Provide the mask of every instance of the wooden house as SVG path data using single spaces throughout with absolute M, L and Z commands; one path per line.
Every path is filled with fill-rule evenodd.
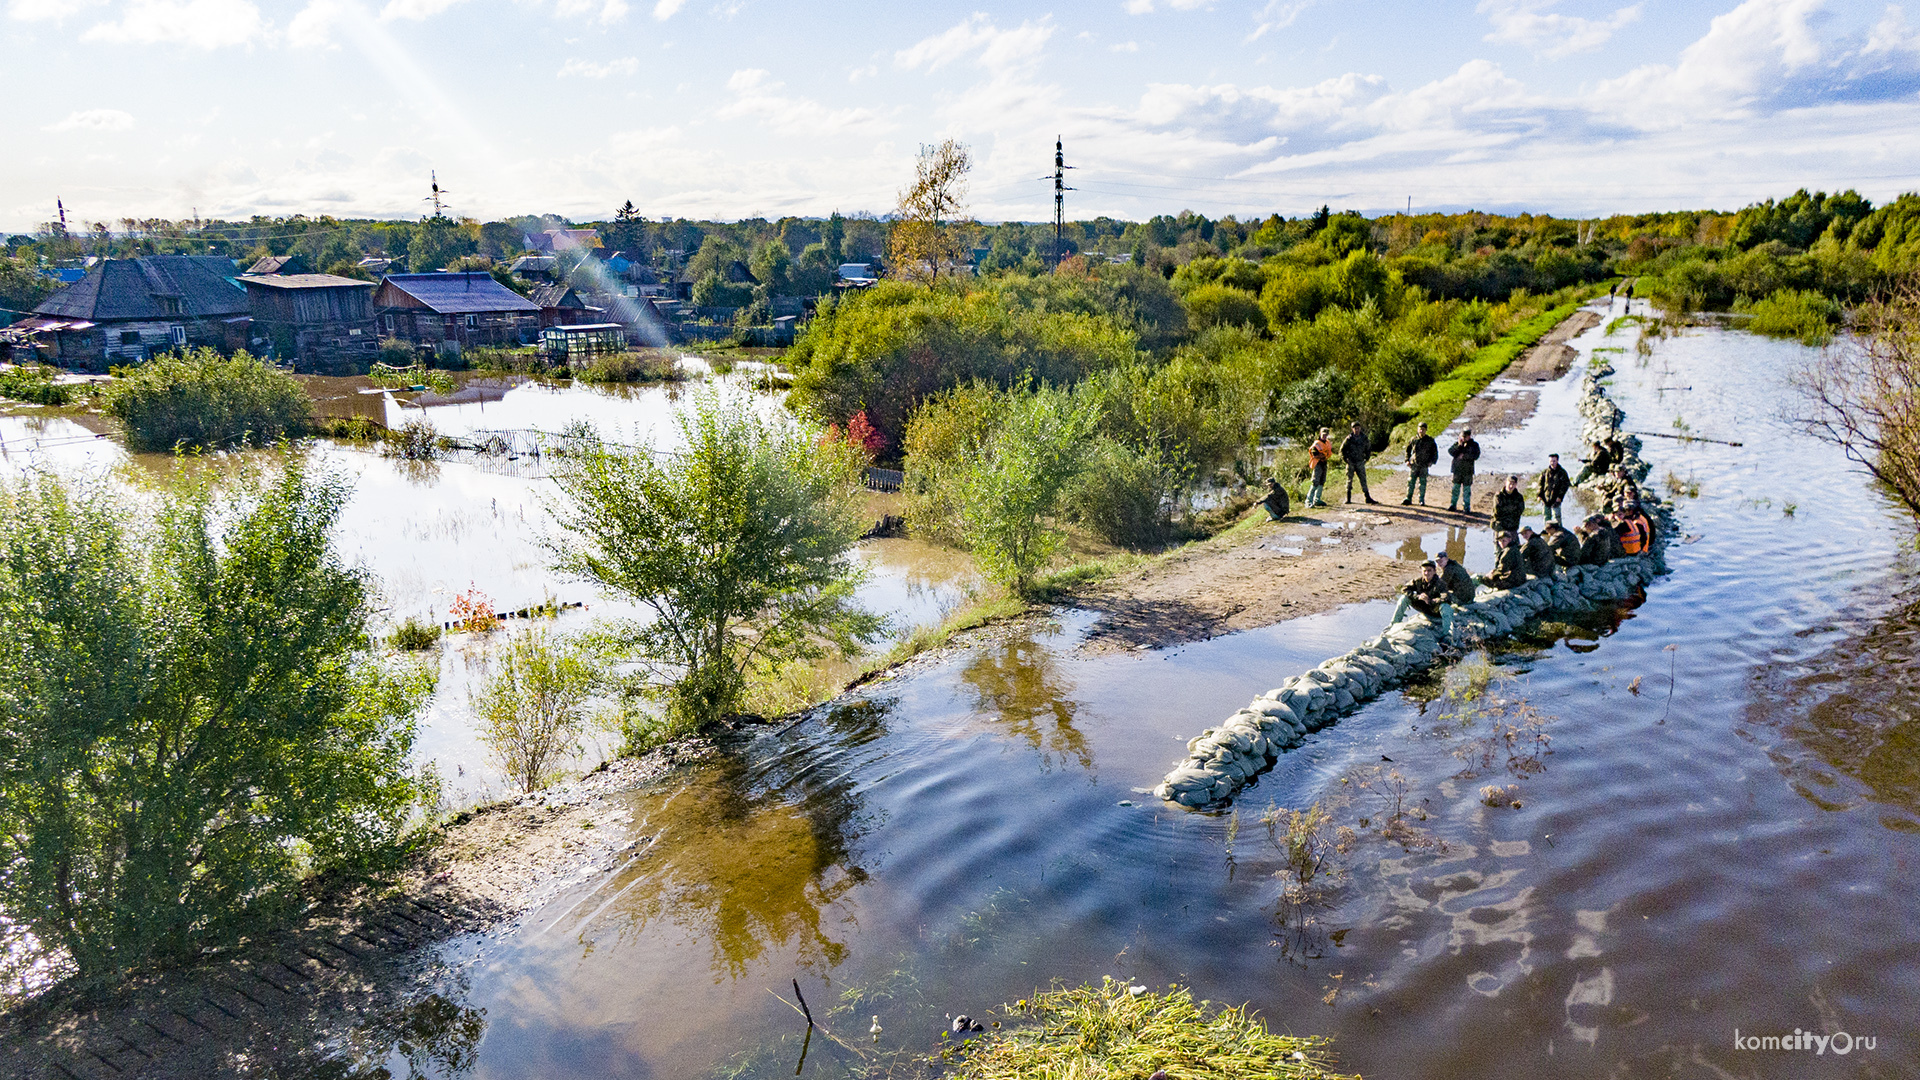
M 604 309 L 588 305 L 575 288 L 564 284 L 535 286 L 527 297 L 541 308 L 540 324 L 543 328 L 576 325 L 591 322 L 605 314 Z
M 207 345 L 227 352 L 245 347 L 249 338 L 250 302 L 230 259 L 207 256 L 148 256 L 130 259 L 103 259 L 93 264 L 79 281 L 51 295 L 15 326 L 49 347 L 54 361 L 66 367 L 102 372 L 112 365 L 140 362 L 159 352 Z
M 440 352 L 457 352 L 472 346 L 508 347 L 533 344 L 539 335 L 541 306 L 505 287 L 486 272 L 441 273 L 393 274 L 381 280 L 372 301 L 380 335 L 429 346 Z
M 292 362 L 296 371 L 344 374 L 365 368 L 379 350 L 372 300 L 375 283 L 327 274 L 276 274 L 241 277 L 251 303 L 254 335 L 272 343 L 278 359 Z

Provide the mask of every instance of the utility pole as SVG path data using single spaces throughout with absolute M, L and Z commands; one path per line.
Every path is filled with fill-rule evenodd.
M 1057 136 L 1056 143 L 1055 166 L 1053 176 L 1055 195 L 1055 239 L 1053 259 L 1053 268 L 1056 272 L 1064 256 L 1064 192 L 1072 189 L 1064 186 L 1064 170 L 1071 167 L 1064 164 L 1063 145 L 1061 137 Z

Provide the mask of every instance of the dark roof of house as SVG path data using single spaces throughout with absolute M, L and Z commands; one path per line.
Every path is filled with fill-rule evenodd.
M 375 282 L 329 274 L 257 275 L 250 273 L 239 278 L 246 285 L 285 290 L 355 287 L 375 288 Z
M 297 253 L 283 256 L 270 256 L 261 258 L 244 272 L 248 275 L 298 274 L 305 271 L 304 261 Z
M 527 298 L 544 309 L 566 307 L 583 309 L 587 306 L 572 287 L 562 284 L 534 286 Z
M 513 311 L 536 313 L 541 310 L 540 306 L 505 287 L 486 272 L 464 272 L 460 273 L 427 273 L 387 275 L 382 282 L 383 286 L 391 285 L 440 314 L 458 314 Z
M 151 256 L 132 259 L 110 259 L 97 262 L 80 281 L 54 294 L 34 309 L 38 314 L 97 321 L 182 318 L 204 318 L 247 314 L 251 308 L 244 288 L 238 284 L 231 260 L 209 256 Z M 173 300 L 178 306 L 171 309 L 162 300 Z

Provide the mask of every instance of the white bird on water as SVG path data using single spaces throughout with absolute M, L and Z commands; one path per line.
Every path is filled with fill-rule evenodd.
M 877 1042 L 883 1030 L 877 1015 L 873 1015 L 870 1030 L 873 1040 Z

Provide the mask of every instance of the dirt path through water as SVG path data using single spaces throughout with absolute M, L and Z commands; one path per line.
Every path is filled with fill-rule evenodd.
M 1202 640 L 1396 594 L 1427 555 L 1421 540 L 1439 531 L 1486 524 L 1493 508 L 1497 476 L 1484 473 L 1475 485 L 1473 514 L 1450 512 L 1444 506 L 1452 483 L 1442 464 L 1430 478 L 1425 505 L 1405 506 L 1406 472 L 1370 470 L 1369 483 L 1378 490 L 1379 505 L 1341 501 L 1346 478 L 1339 468 L 1329 469 L 1328 494 L 1334 505 L 1271 523 L 1256 506 L 1248 521 L 1210 540 L 1193 544 L 1115 578 L 1075 604 L 1103 615 L 1081 648 L 1095 654 L 1151 649 Z M 1516 427 L 1532 415 L 1539 400 L 1538 389 L 1514 391 L 1503 383 L 1520 382 L 1535 386 L 1563 378 L 1577 353 L 1567 341 L 1601 322 L 1600 313 L 1584 308 L 1561 322 L 1467 405 L 1461 417 L 1477 431 Z M 1404 447 L 1389 447 L 1382 456 L 1391 462 L 1404 453 Z M 1448 544 L 1449 556 L 1464 561 L 1464 554 Z M 1567 433 L 1570 447 L 1578 432 Z

